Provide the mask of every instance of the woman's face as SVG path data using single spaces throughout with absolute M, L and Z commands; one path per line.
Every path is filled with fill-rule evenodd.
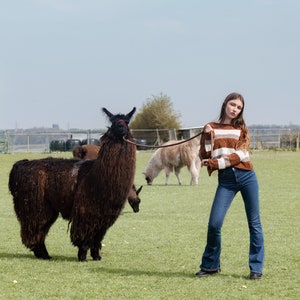
M 239 98 L 237 99 L 229 100 L 227 103 L 225 110 L 225 122 L 223 123 L 231 123 L 231 121 L 239 115 L 243 108 L 243 103 Z

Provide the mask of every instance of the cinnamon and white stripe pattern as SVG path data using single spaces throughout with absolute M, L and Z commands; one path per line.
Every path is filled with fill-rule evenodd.
M 243 145 L 243 134 L 241 130 L 237 128 L 235 128 L 231 125 L 215 123 L 210 123 L 205 126 L 205 130 L 202 139 L 202 145 L 204 146 L 201 151 L 201 158 L 211 158 L 210 165 L 211 170 L 219 169 L 223 169 L 234 166 L 238 168 L 249 170 L 252 169 L 252 165 L 250 161 L 250 156 L 248 151 L 246 145 Z

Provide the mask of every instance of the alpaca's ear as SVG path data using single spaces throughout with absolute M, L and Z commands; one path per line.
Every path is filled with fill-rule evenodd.
M 136 110 L 136 107 L 132 107 L 134 108 L 130 111 L 132 112 L 130 112 L 126 115 L 126 119 L 129 121 L 132 117 Z
M 103 106 L 102 111 L 111 119 L 114 115 L 105 108 Z
M 140 187 L 136 192 L 136 193 L 138 196 L 143 187 L 143 185 L 140 186 Z

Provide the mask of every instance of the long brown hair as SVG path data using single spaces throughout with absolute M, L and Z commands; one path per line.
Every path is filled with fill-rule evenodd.
M 244 147 L 248 149 L 249 148 L 250 140 L 248 129 L 246 125 L 244 120 L 243 113 L 245 105 L 245 102 L 243 97 L 240 93 L 233 92 L 226 96 L 225 100 L 223 102 L 218 120 L 219 120 L 220 124 L 224 122 L 226 116 L 225 112 L 227 104 L 230 100 L 233 100 L 238 99 L 242 102 L 243 106 L 240 113 L 233 120 L 232 118 L 231 124 L 236 128 L 240 128 L 242 131 L 243 136 L 242 136 L 240 141 L 237 146 L 237 148 L 240 146 L 244 148 Z

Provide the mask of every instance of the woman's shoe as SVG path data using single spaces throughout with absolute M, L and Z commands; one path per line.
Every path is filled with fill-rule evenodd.
M 195 275 L 198 277 L 207 277 L 221 272 L 221 270 L 220 269 L 211 271 L 208 271 L 200 269 L 200 271 L 198 271 Z
M 249 279 L 254 280 L 260 280 L 262 278 L 262 274 L 258 273 L 255 273 L 251 272 L 249 278 Z

